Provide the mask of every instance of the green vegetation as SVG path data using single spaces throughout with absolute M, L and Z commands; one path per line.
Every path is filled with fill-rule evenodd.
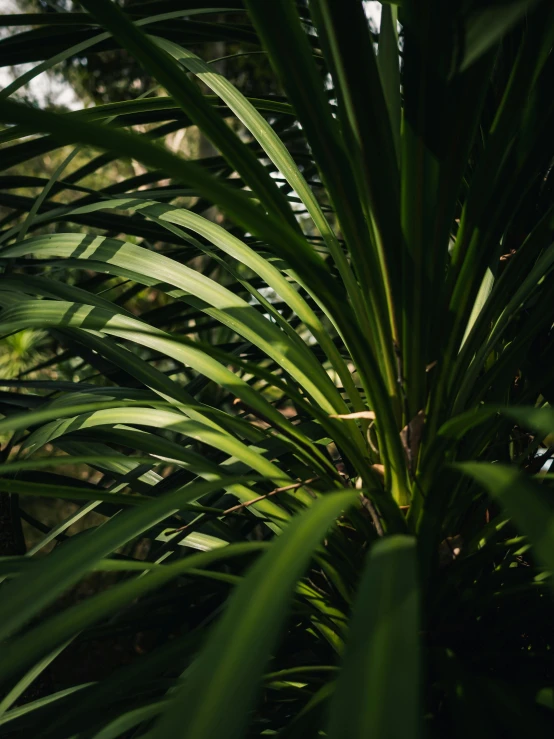
M 359 0 L 230 0 L 217 8 L 203 2 L 82 0 L 78 8 L 47 2 L 40 13 L 3 16 L 0 65 L 31 64 L 0 96 L 2 173 L 0 177 L 0 370 L 1 499 L 0 736 L 50 739 L 131 737 L 204 739 L 253 737 L 363 739 L 550 736 L 554 725 L 553 596 L 554 504 L 548 464 L 554 430 L 553 294 L 554 10 L 549 0 L 411 0 L 384 4 L 377 38 Z M 98 70 L 122 53 L 126 69 L 142 69 L 148 85 L 117 92 L 110 101 L 73 112 L 24 103 L 24 83 L 60 64 L 85 76 L 88 57 L 98 54 Z M 223 49 L 224 67 L 212 63 L 209 48 Z M 64 512 L 60 521 L 45 520 L 49 504 Z M 253 86 L 245 77 L 258 66 L 263 71 Z

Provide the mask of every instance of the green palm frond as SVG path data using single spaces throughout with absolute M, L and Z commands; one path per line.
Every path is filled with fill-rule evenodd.
M 554 12 L 548 1 L 383 3 L 379 37 L 373 33 L 360 0 L 242 0 L 183 8 L 170 0 L 122 4 L 104 0 L 82 0 L 80 9 L 3 16 L 0 65 L 31 64 L 0 95 L 0 337 L 0 437 L 5 441 L 0 472 L 0 521 L 34 535 L 26 553 L 2 550 L 0 736 L 67 737 L 361 737 L 539 736 L 552 725 L 552 579 L 554 544 L 549 460 L 554 430 L 552 365 Z M 66 112 L 22 102 L 26 83 L 62 65 L 105 51 L 133 61 L 155 85 L 141 96 Z M 266 65 L 267 92 L 250 89 L 228 71 L 243 58 Z M 120 654 L 120 663 L 86 676 L 75 667 L 82 654 L 107 665 L 102 649 Z M 63 500 L 71 511 L 46 522 L 32 501 Z M 216 42 L 225 66 L 205 52 Z

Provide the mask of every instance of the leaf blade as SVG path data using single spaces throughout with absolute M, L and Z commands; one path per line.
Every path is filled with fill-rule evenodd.
M 420 735 L 421 708 L 420 703 L 419 612 L 415 539 L 407 536 L 392 536 L 377 541 L 372 547 L 358 592 L 342 667 L 331 704 L 328 732 L 329 739 L 365 739 L 372 736 L 381 739 L 417 739 Z
M 355 501 L 355 494 L 337 493 L 321 498 L 306 512 L 294 519 L 282 536 L 273 544 L 271 550 L 254 567 L 233 595 L 226 612 L 207 644 L 184 687 L 175 697 L 169 709 L 149 735 L 149 739 L 158 739 L 169 736 L 203 739 L 224 735 L 228 739 L 242 736 L 248 719 L 248 712 L 255 698 L 257 686 L 286 614 L 286 603 L 291 596 L 297 579 L 301 576 L 315 548 L 334 518 Z

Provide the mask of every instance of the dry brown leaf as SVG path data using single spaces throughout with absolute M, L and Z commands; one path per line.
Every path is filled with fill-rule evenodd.
M 448 537 L 444 540 L 443 540 L 439 546 L 439 566 L 442 567 L 452 563 L 460 554 L 463 546 L 463 539 L 461 535 L 456 535 L 452 537 Z
M 372 411 L 362 411 L 346 414 L 333 414 L 329 416 L 331 418 L 349 420 L 362 419 L 375 420 L 375 413 Z
M 372 464 L 372 469 L 376 472 L 378 476 L 384 479 L 385 474 L 385 470 L 384 465 L 380 464 Z
M 413 472 L 418 453 L 423 431 L 425 419 L 425 413 L 421 409 L 418 414 L 400 432 L 402 443 L 404 447 L 411 471 Z

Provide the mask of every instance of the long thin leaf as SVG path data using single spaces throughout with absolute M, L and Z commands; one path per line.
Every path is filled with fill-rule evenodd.
M 210 492 L 221 488 L 221 481 L 203 481 L 174 491 L 145 506 L 141 506 L 109 521 L 84 540 L 77 539 L 68 541 L 42 561 L 36 561 L 24 577 L 4 587 L 5 598 L 0 606 L 0 633 L 2 640 L 17 631 L 67 588 L 81 578 L 95 563 L 144 531 L 178 510 L 181 504 L 190 502 Z M 33 599 L 28 598 L 29 591 L 34 593 Z M 239 482 L 240 478 L 233 481 Z
M 518 527 L 529 539 L 539 559 L 550 573 L 554 573 L 554 508 L 551 498 L 539 484 L 527 478 L 516 469 L 506 465 L 467 462 L 457 465 L 459 469 L 472 477 L 486 489 Z M 550 587 L 554 589 L 554 579 L 551 575 L 548 580 Z
M 315 548 L 335 518 L 353 503 L 355 497 L 349 493 L 338 493 L 325 497 L 312 506 L 309 511 L 294 519 L 285 532 L 252 570 L 233 594 L 225 613 L 186 679 L 185 684 L 176 694 L 169 709 L 148 735 L 154 739 L 170 736 L 203 739 L 224 735 L 230 739 L 243 736 L 258 689 L 259 681 L 281 632 L 296 581 L 301 577 Z
M 355 602 L 343 664 L 332 701 L 328 736 L 332 739 L 363 739 L 368 737 L 417 739 L 421 734 L 422 711 L 421 700 L 421 669 L 420 662 L 418 572 L 415 539 L 403 536 L 394 536 L 376 542 L 372 547 Z

